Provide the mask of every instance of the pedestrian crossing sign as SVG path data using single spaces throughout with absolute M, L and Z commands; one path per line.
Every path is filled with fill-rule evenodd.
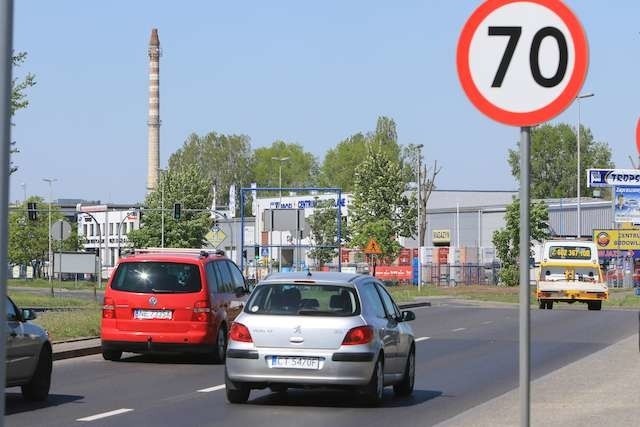
M 370 239 L 366 246 L 364 250 L 365 254 L 382 254 L 382 251 L 378 242 L 373 238 L 371 239 Z

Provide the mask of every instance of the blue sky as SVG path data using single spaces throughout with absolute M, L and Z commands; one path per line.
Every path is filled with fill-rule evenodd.
M 480 2 L 467 0 L 383 1 L 245 1 L 241 2 L 199 1 L 182 2 L 132 1 L 87 2 L 83 1 L 38 2 L 15 1 L 14 48 L 29 54 L 26 64 L 16 73 L 33 72 L 39 83 L 29 91 L 30 107 L 17 113 L 12 136 L 21 152 L 13 158 L 20 170 L 11 177 L 11 200 L 23 200 L 23 182 L 29 195 L 38 194 L 48 199 L 48 185 L 42 177 L 57 177 L 53 187 L 53 198 L 80 198 L 130 204 L 144 199 L 146 182 L 148 67 L 147 47 L 151 28 L 158 27 L 163 54 L 161 61 L 161 167 L 192 131 L 201 134 L 211 131 L 250 135 L 253 148 L 268 146 L 276 139 L 299 143 L 321 161 L 326 151 L 354 132 L 373 130 L 378 115 L 390 116 L 397 122 L 400 144 L 423 143 L 426 162 L 442 166 L 436 183 L 440 189 L 518 189 L 506 160 L 508 148 L 516 148 L 518 129 L 495 123 L 474 109 L 462 91 L 455 70 L 456 43 L 463 24 Z M 582 123 L 590 127 L 597 140 L 609 143 L 617 167 L 630 168 L 629 154 L 637 158 L 634 127 L 639 115 L 640 37 L 640 2 L 633 0 L 606 2 L 595 0 L 566 1 L 583 23 L 590 45 L 590 69 L 584 89 L 597 95 L 582 102 Z M 577 109 L 574 104 L 554 121 L 577 123 Z

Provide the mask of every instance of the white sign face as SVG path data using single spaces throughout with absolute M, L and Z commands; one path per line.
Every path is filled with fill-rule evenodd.
M 571 104 L 579 92 L 586 76 L 588 61 L 587 41 L 580 23 L 575 16 L 560 0 L 488 0 L 475 11 L 466 23 L 459 40 L 457 56 L 458 74 L 464 90 L 474 105 L 482 112 L 493 119 L 506 124 L 521 126 L 535 125 L 553 118 Z

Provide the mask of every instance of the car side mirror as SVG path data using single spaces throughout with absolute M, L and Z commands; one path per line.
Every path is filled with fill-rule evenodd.
M 27 321 L 36 319 L 37 317 L 36 313 L 34 310 L 30 309 L 22 309 L 21 312 L 21 317 L 23 321 Z
M 409 310 L 405 311 L 402 311 L 401 316 L 401 320 L 404 321 L 411 321 L 415 320 L 416 317 L 414 312 Z

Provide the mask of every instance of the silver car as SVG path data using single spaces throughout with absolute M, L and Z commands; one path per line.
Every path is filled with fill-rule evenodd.
M 243 403 L 247 401 L 251 390 L 269 387 L 276 392 L 286 392 L 287 388 L 332 387 L 357 389 L 370 405 L 380 404 L 385 386 L 393 385 L 395 395 L 406 396 L 413 392 L 415 371 L 415 351 L 414 336 L 408 321 L 416 319 L 412 311 L 400 311 L 383 284 L 371 276 L 342 273 L 274 273 L 258 283 L 244 309 L 230 328 L 226 361 L 225 376 L 227 400 L 232 403 Z
M 20 310 L 9 297 L 5 296 L 6 313 L 7 317 L 6 322 L 6 387 L 21 386 L 23 397 L 28 400 L 41 401 L 46 399 L 50 389 L 52 366 L 52 349 L 48 334 L 43 328 L 31 322 L 36 316 L 34 311 L 26 309 Z

